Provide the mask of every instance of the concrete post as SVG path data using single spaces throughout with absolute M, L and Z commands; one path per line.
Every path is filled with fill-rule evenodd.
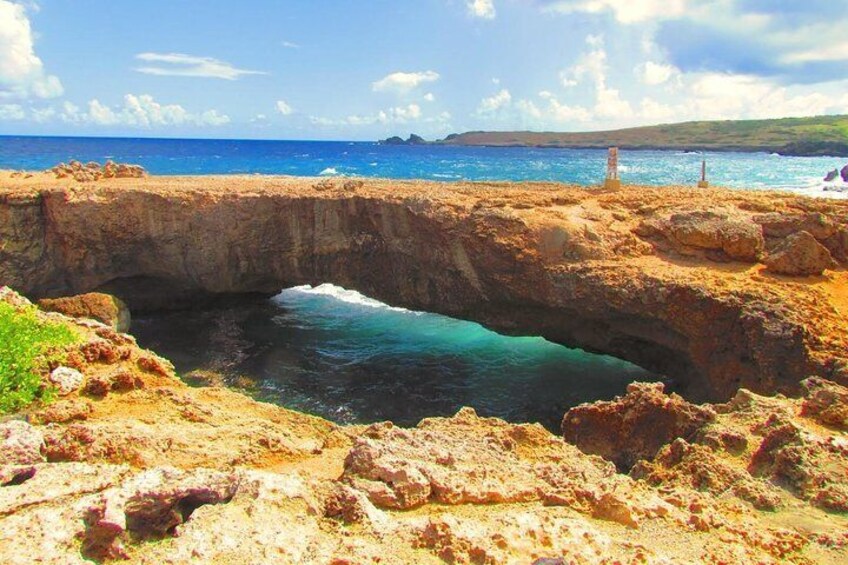
M 709 183 L 706 178 L 706 161 L 702 160 L 701 174 L 701 178 L 697 185 L 699 189 L 700 188 L 709 188 Z
M 610 190 L 619 190 L 621 187 L 621 183 L 618 170 L 618 147 L 610 147 L 609 149 L 606 178 L 604 185 L 605 189 Z

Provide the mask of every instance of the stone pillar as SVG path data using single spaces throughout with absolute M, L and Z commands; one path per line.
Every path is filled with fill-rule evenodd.
M 618 170 L 618 147 L 610 147 L 608 157 L 607 170 L 604 188 L 610 190 L 619 190 L 621 186 Z
M 709 188 L 709 183 L 706 178 L 706 161 L 702 160 L 701 174 L 701 178 L 697 185 L 699 189 L 700 188 Z

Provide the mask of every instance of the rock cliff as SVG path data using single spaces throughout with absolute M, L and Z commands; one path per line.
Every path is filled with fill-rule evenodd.
M 256 176 L 111 179 L 82 184 L 44 174 L 23 178 L 0 175 L 0 280 L 35 299 L 103 290 L 116 294 L 133 309 L 189 306 L 215 293 L 274 292 L 295 284 L 333 282 L 393 304 L 477 321 L 505 333 L 541 335 L 558 343 L 621 357 L 676 379 L 688 398 L 726 400 L 741 386 L 763 393 L 797 392 L 800 381 L 811 374 L 847 383 L 848 305 L 848 202 L 808 199 L 787 194 L 675 188 L 628 187 L 616 193 L 552 184 L 435 183 L 374 180 L 328 180 Z M 770 273 L 762 262 L 775 254 L 783 267 L 805 253 L 786 253 L 800 236 L 817 253 L 797 271 L 812 276 L 788 277 Z

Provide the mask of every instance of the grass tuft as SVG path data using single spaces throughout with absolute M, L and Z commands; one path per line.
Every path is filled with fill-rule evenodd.
M 0 302 L 0 413 L 14 412 L 24 408 L 36 400 L 48 402 L 55 397 L 55 388 L 43 385 L 41 375 L 48 370 L 50 361 L 61 361 L 63 348 L 80 340 L 78 334 L 67 326 L 38 319 L 35 307 L 17 308 L 5 302 Z

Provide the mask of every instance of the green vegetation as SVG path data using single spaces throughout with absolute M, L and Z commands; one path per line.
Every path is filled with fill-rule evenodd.
M 848 115 L 790 118 L 766 120 L 726 121 L 704 121 L 631 128 L 611 131 L 572 133 L 538 132 L 473 132 L 454 134 L 437 143 L 456 145 L 517 146 L 589 148 L 602 148 L 618 146 L 624 149 L 654 149 L 775 152 L 787 155 L 821 155 L 848 156 Z
M 53 389 L 42 385 L 41 372 L 46 371 L 48 363 L 59 355 L 64 347 L 77 341 L 79 337 L 72 329 L 63 325 L 39 320 L 33 307 L 19 309 L 5 302 L 0 302 L 0 413 L 7 413 L 22 409 L 37 399 L 49 402 L 55 393 Z

